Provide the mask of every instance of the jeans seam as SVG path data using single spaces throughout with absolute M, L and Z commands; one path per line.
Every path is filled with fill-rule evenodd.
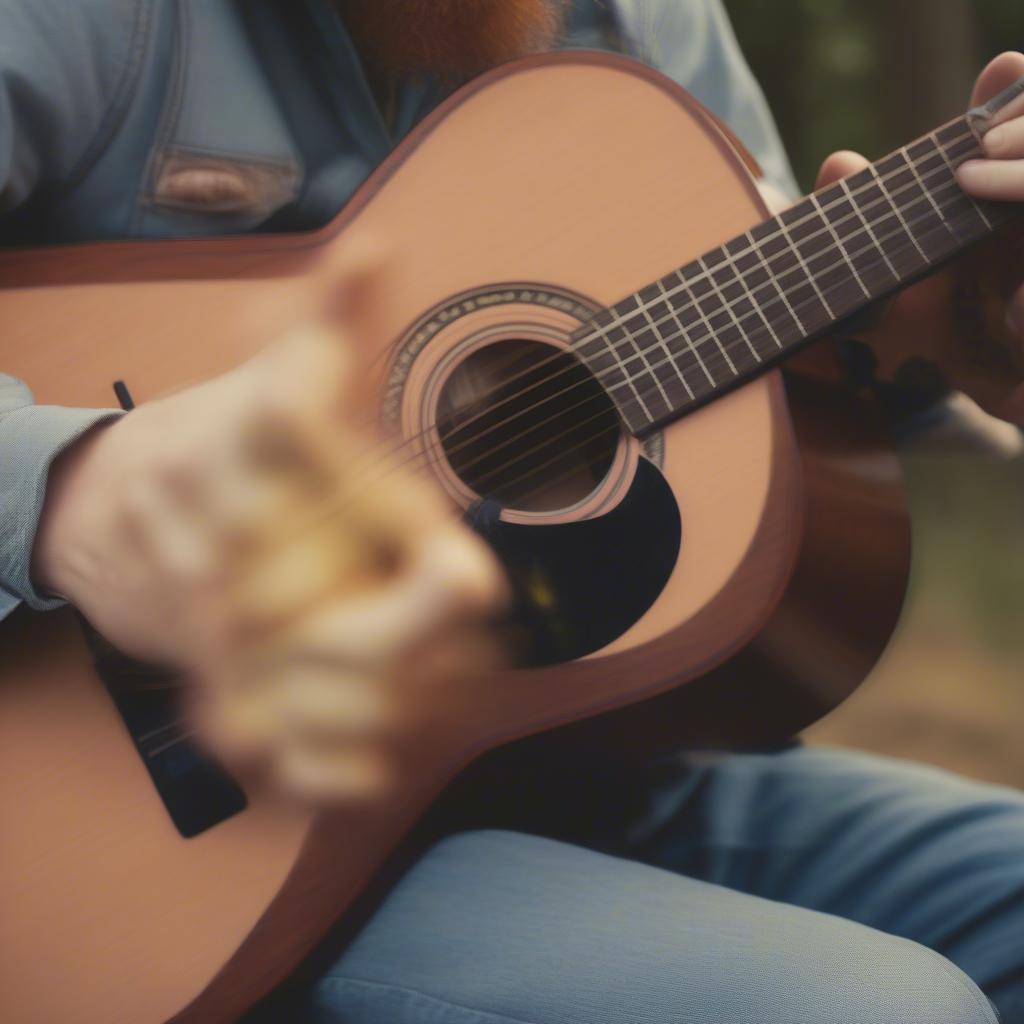
M 422 991 L 418 989 L 400 985 L 357 978 L 328 976 L 321 980 L 318 987 L 328 986 L 334 990 L 347 986 L 360 986 L 407 994 L 429 1002 L 475 1015 L 481 1022 L 493 1022 L 493 1024 L 541 1024 L 537 1021 L 528 1021 L 521 1018 L 515 1018 L 455 1002 Z

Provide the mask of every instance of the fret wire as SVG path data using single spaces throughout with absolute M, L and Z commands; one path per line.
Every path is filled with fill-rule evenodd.
M 876 251 L 881 242 L 903 238 L 906 243 L 905 249 L 911 247 L 912 243 L 905 231 L 901 229 L 888 235 L 882 236 L 879 242 L 874 245 L 857 251 L 853 256 L 862 255 Z M 742 318 L 746 319 L 753 315 L 752 311 Z M 711 330 L 710 326 L 705 322 L 705 326 Z M 700 343 L 708 339 L 701 338 Z
M 669 311 L 669 315 L 674 321 L 680 332 L 679 337 L 685 343 L 696 358 L 702 370 L 713 388 L 718 386 L 716 381 L 709 371 L 697 347 L 693 345 L 686 330 L 683 326 L 675 308 L 670 302 L 664 303 Z M 663 296 L 667 294 L 661 280 L 656 283 Z
M 650 325 L 652 334 L 658 344 L 668 357 L 676 374 L 683 385 L 691 400 L 696 398 L 678 363 L 673 356 L 652 317 L 646 304 L 642 308 L 643 314 Z
M 854 214 L 861 222 L 868 234 L 872 239 L 886 264 L 897 282 L 902 282 L 903 278 L 897 271 L 880 243 L 872 225 L 864 215 L 864 212 L 857 203 L 854 195 L 845 180 L 841 180 L 839 184 L 850 199 Z
M 955 193 L 941 207 L 938 201 L 938 189 L 929 187 L 922 175 L 918 164 L 911 155 L 909 145 L 897 151 L 893 156 L 903 164 L 904 169 L 900 176 L 907 184 L 908 190 L 917 192 L 917 197 L 903 203 L 904 217 L 908 218 L 916 211 L 920 211 L 920 216 L 916 218 L 919 226 L 914 228 L 916 236 L 927 256 L 929 264 L 943 261 L 961 247 L 960 220 L 963 204 L 957 200 Z M 942 179 L 947 175 L 943 167 Z
M 844 253 L 840 253 L 842 260 L 850 259 L 854 257 L 874 253 L 886 254 L 882 242 L 898 238 L 902 235 L 907 235 L 909 241 L 914 244 L 903 228 L 890 234 L 879 237 L 868 221 L 861 216 L 859 207 L 851 204 L 854 212 L 846 216 L 840 223 L 844 223 L 856 216 L 860 219 L 872 240 L 873 245 L 859 250 L 848 257 Z M 709 336 L 713 337 L 715 333 L 714 329 L 695 296 L 691 294 L 690 301 L 683 309 L 697 312 L 700 319 L 709 332 Z M 736 273 L 742 276 L 744 272 L 735 267 L 735 260 L 749 253 L 761 259 L 763 268 L 770 273 L 770 269 L 758 252 L 755 246 L 751 246 L 748 239 L 748 245 L 746 249 L 730 258 Z M 755 298 L 755 310 L 763 317 L 763 309 L 786 300 L 781 293 L 777 298 L 765 303 L 757 303 Z M 670 291 L 665 291 L 662 286 L 663 294 L 667 296 L 675 296 L 688 289 L 681 286 Z M 778 282 L 795 272 L 798 268 L 794 267 L 771 279 Z M 901 282 L 902 278 L 892 266 L 887 255 L 885 260 L 897 282 Z M 950 180 L 940 189 L 943 191 L 951 187 L 957 187 L 955 181 Z M 738 373 L 727 354 L 723 352 L 727 359 L 734 374 Z M 671 303 L 663 302 L 664 307 L 674 313 L 675 310 Z M 669 317 L 654 321 L 656 325 L 666 324 Z M 700 275 L 690 279 L 679 278 L 682 280 L 690 280 L 697 281 L 702 280 L 705 275 Z M 802 328 L 799 319 L 794 316 L 794 321 Z M 840 182 L 844 190 L 849 191 L 844 182 Z M 595 340 L 600 332 L 596 332 L 590 340 Z M 706 335 L 700 339 L 701 343 L 709 339 Z M 880 199 L 875 205 L 883 204 L 886 200 Z M 626 324 L 620 320 L 620 324 L 624 329 Z M 748 313 L 744 316 L 744 320 L 752 314 Z M 680 271 L 675 272 L 675 276 L 679 277 Z M 841 265 L 841 261 L 835 265 Z M 634 315 L 641 311 L 637 310 Z
M 908 237 L 905 232 L 894 232 L 891 236 L 887 236 L 882 240 L 887 240 L 891 237 L 898 237 L 902 236 L 904 241 L 904 245 L 908 241 Z M 615 384 L 615 388 L 626 386 L 627 382 L 623 381 L 616 385 Z M 656 282 L 659 289 L 664 290 L 664 286 L 660 282 Z M 858 252 L 858 253 L 854 255 L 859 255 L 862 253 Z M 866 249 L 862 252 L 866 252 L 869 250 Z M 664 364 L 656 364 L 660 366 Z M 950 184 L 954 184 L 951 181 Z M 933 223 L 933 227 L 935 226 Z
M 908 151 L 909 145 L 902 148 L 896 152 L 902 156 L 905 163 L 911 171 L 923 194 L 927 199 L 937 215 L 940 222 L 944 224 L 948 229 L 948 225 L 945 225 L 945 215 L 936 202 L 934 197 L 922 179 L 914 160 L 910 156 Z
M 874 176 L 872 180 L 855 190 L 850 188 L 845 179 L 824 189 L 808 198 L 813 198 L 820 211 L 825 214 L 840 204 L 832 203 L 822 206 L 817 197 L 825 194 L 827 190 L 841 184 L 844 195 L 844 200 L 849 199 L 854 212 L 859 218 L 866 229 L 873 233 L 873 225 L 863 217 L 865 213 L 877 212 L 883 206 L 899 219 L 900 212 L 892 201 L 893 197 L 904 194 L 907 189 L 903 188 L 895 191 L 888 187 L 888 176 L 882 179 L 872 166 L 870 169 Z M 862 206 L 859 201 L 865 192 L 878 183 L 880 196 L 877 200 Z M 898 272 L 884 252 L 882 255 L 897 280 L 902 280 L 902 276 Z M 968 132 L 950 141 L 950 146 L 974 137 Z M 778 237 L 780 230 L 762 240 L 762 244 L 767 243 Z M 812 217 L 807 217 L 793 223 L 790 227 L 797 227 L 809 221 Z M 947 157 L 943 151 L 941 155 L 946 165 L 952 167 Z M 840 223 L 845 223 L 851 219 L 852 214 L 848 214 Z M 834 229 L 830 222 L 826 222 L 826 230 Z M 811 234 L 805 241 L 809 241 L 816 236 Z M 933 177 L 931 170 L 928 176 Z
M 763 314 L 762 305 L 756 299 L 751 289 L 745 272 L 739 270 L 735 262 L 740 256 L 752 252 L 749 248 L 740 253 L 735 254 L 729 253 L 727 246 L 723 250 L 726 254 L 726 262 L 723 266 L 728 266 L 733 272 L 735 279 L 739 282 L 751 304 L 752 310 L 759 314 L 765 327 L 781 352 L 784 346 L 770 320 Z
M 878 239 L 877 234 L 862 214 L 865 209 L 869 211 L 877 207 L 885 206 L 888 209 L 890 205 L 883 196 L 876 201 L 865 208 L 860 207 L 853 201 L 856 194 L 851 192 L 845 181 L 841 181 L 837 183 L 842 185 L 851 201 L 851 206 L 854 212 L 846 216 L 838 223 L 843 224 L 855 216 L 859 217 L 864 226 L 871 235 L 872 239 Z M 784 278 L 797 270 L 797 267 L 793 267 L 780 273 L 776 274 L 771 270 L 771 265 L 763 255 L 760 250 L 759 246 L 754 242 L 750 232 L 746 232 L 746 236 L 740 236 L 734 241 L 739 241 L 745 239 L 749 246 L 741 253 L 737 254 L 736 259 L 748 252 L 754 253 L 760 259 L 763 266 L 772 281 L 780 281 Z M 682 283 L 679 287 L 664 293 L 668 299 L 676 296 L 687 289 L 692 284 L 698 284 L 709 279 L 709 275 L 706 271 L 698 274 L 694 274 L 692 278 L 680 279 Z M 890 267 L 897 281 L 903 281 L 902 277 L 891 264 L 888 257 L 883 251 L 882 255 L 886 262 Z M 630 312 L 628 319 L 635 317 L 640 311 L 639 308 Z M 809 217 L 802 221 L 798 221 L 791 226 L 797 227 L 800 224 L 806 223 L 811 219 Z M 774 236 L 768 236 L 762 241 L 769 242 L 778 237 L 776 233 Z M 822 232 L 818 231 L 808 237 L 805 241 L 815 238 Z M 736 272 L 738 276 L 742 276 L 746 271 L 741 271 L 737 269 Z M 804 329 L 798 318 L 794 317 L 801 329 Z M 834 209 L 829 206 L 821 208 L 824 210 Z M 734 263 L 735 259 L 730 256 L 729 261 Z M 626 328 L 625 319 L 621 323 Z M 724 247 L 723 251 L 728 253 L 728 249 Z M 897 236 L 887 236 L 887 238 L 894 238 Z M 664 323 L 664 320 L 655 323 Z M 783 295 L 781 300 L 785 301 Z M 902 189 L 897 195 L 901 194 Z M 582 342 L 581 345 L 588 343 Z
M 944 145 L 938 138 L 937 132 L 944 129 L 939 129 L 926 138 L 923 138 L 916 143 L 912 143 L 911 146 L 915 146 L 929 142 L 934 149 L 934 153 L 929 154 L 927 158 L 922 157 L 919 162 L 919 166 L 924 166 L 926 160 L 936 155 L 940 157 L 947 170 L 951 172 L 949 178 L 941 188 L 943 192 L 953 187 L 954 191 L 953 199 L 958 200 L 963 204 L 965 199 L 973 204 L 973 199 L 968 195 L 958 188 L 955 178 L 955 169 L 950 161 Z M 814 193 L 810 198 L 818 208 L 820 214 L 854 198 L 854 194 L 850 192 L 849 188 L 843 181 L 841 189 L 837 189 L 835 185 Z M 702 369 L 714 385 L 713 379 L 703 362 L 696 347 L 691 342 L 686 331 L 683 329 L 675 308 L 671 303 L 662 300 L 669 295 L 661 281 L 655 282 L 662 295 L 663 299 L 659 300 L 662 304 L 670 312 L 670 318 L 675 321 L 677 325 L 681 330 L 681 337 L 686 343 L 689 350 L 693 352 L 702 365 Z M 589 330 L 589 333 L 584 335 L 579 341 L 574 342 L 574 347 L 578 352 L 583 346 L 592 344 L 602 337 L 603 329 L 597 322 L 603 314 L 598 314 Z M 858 251 L 851 257 L 848 252 L 842 252 L 842 246 L 837 248 L 832 248 L 831 251 L 838 251 L 843 258 L 857 277 L 860 276 L 855 267 L 851 262 L 852 258 L 872 252 L 876 253 L 880 252 L 885 256 L 884 250 L 876 239 L 874 247 L 866 247 Z M 823 197 L 831 191 L 840 192 L 844 198 L 838 203 L 831 203 L 826 207 L 822 207 L 819 197 Z M 759 306 L 752 304 L 752 308 L 748 312 L 741 315 L 741 319 L 746 320 L 756 313 L 763 321 L 764 315 Z M 892 238 L 897 238 L 902 233 L 904 238 L 914 242 L 913 236 L 908 231 L 904 230 L 903 232 L 895 232 L 889 235 L 884 236 L 882 241 L 887 241 Z M 735 255 L 728 250 L 727 246 L 734 243 L 730 242 L 723 249 L 728 263 L 732 264 L 735 258 L 743 253 L 735 254 Z M 987 227 L 991 227 L 991 223 L 988 218 L 984 215 L 980 209 L 974 209 L 979 218 Z M 948 144 L 950 147 L 954 147 L 967 140 L 963 135 L 950 140 Z M 653 301 L 643 301 L 638 304 L 644 311 L 650 321 L 653 323 L 646 311 L 653 305 Z M 931 231 L 938 227 L 945 228 L 945 220 L 948 218 L 943 217 L 941 222 L 937 224 L 933 220 L 931 224 Z M 617 357 L 616 353 L 609 346 L 610 353 L 613 360 L 620 363 L 620 368 L 625 372 L 625 367 Z M 953 223 L 957 223 L 956 219 L 957 213 L 952 208 L 949 212 L 949 218 Z M 830 231 L 835 238 L 835 233 L 832 227 L 831 221 L 826 218 L 825 223 L 826 229 Z M 850 209 L 858 214 L 860 213 L 858 205 L 851 201 L 850 204 Z M 843 217 L 840 223 L 844 223 L 853 217 L 853 212 Z M 616 389 L 627 385 L 628 381 L 624 381 L 612 386 Z M 962 222 L 963 211 L 961 210 L 959 215 L 961 224 L 966 231 L 967 225 Z M 637 391 L 636 396 L 638 404 L 642 404 L 641 395 Z M 818 255 L 823 256 L 827 255 L 830 250 L 826 250 L 811 259 L 817 258 Z M 808 236 L 808 239 L 816 237 L 821 233 L 820 231 Z M 794 227 L 799 223 L 803 223 L 811 220 L 810 216 L 802 222 L 794 222 Z M 899 189 L 895 194 L 901 194 L 907 189 Z M 667 323 L 668 318 L 664 318 L 657 323 Z M 722 355 L 728 360 L 727 352 L 723 349 Z M 684 290 L 680 288 L 676 288 L 672 294 Z M 894 276 L 898 281 L 900 276 L 893 271 Z M 674 272 L 674 274 L 682 280 L 678 271 Z M 653 418 L 648 414 L 648 418 L 649 422 L 653 422 Z M 873 232 L 867 232 L 873 235 L 877 240 L 877 235 Z M 736 267 L 732 265 L 731 269 L 736 273 Z M 975 241 L 982 236 L 977 236 L 978 237 L 968 241 Z M 914 224 L 921 223 L 917 220 L 912 220 Z M 743 279 L 737 274 L 737 281 Z M 834 267 L 843 265 L 837 262 Z M 622 410 L 623 415 L 626 416 L 626 410 Z M 864 222 L 865 230 L 869 226 Z M 928 178 L 933 177 L 929 171 Z M 659 367 L 665 363 L 655 364 Z M 908 149 L 908 157 L 909 155 L 909 147 L 904 147 Z M 920 198 L 914 202 L 920 202 Z M 748 301 L 748 299 L 744 299 L 741 301 Z M 855 307 L 850 307 L 852 311 Z M 734 242 L 741 239 L 735 239 Z M 885 261 L 888 262 L 887 256 Z M 768 326 L 767 321 L 765 326 Z M 958 153 L 957 156 L 962 155 Z M 715 269 L 711 271 L 714 273 Z M 861 219 L 863 223 L 863 217 Z
M 863 225 L 871 235 L 875 235 L 871 225 L 863 215 L 865 209 L 870 210 L 885 203 L 885 197 L 888 193 L 883 184 L 881 179 L 878 179 L 876 174 L 877 183 L 883 186 L 879 190 L 883 192 L 883 197 L 863 209 L 857 201 L 858 196 L 870 186 L 866 186 L 855 191 L 851 190 L 847 184 L 845 179 L 842 179 L 838 182 L 822 191 L 822 193 L 827 191 L 832 188 L 840 187 L 850 201 L 855 215 L 859 217 Z M 966 131 L 959 136 L 949 142 L 948 146 L 953 146 L 973 138 L 973 133 Z M 881 255 L 896 279 L 901 282 L 902 277 L 891 263 L 887 255 L 883 251 Z M 947 166 L 952 169 L 952 165 L 949 160 L 941 144 L 936 140 L 932 140 L 937 147 L 939 152 Z M 701 274 L 687 280 L 693 283 L 697 283 L 707 277 L 707 274 Z M 668 299 L 679 293 L 682 289 L 677 288 L 665 293 Z M 832 205 L 823 206 L 818 202 L 819 209 L 824 213 L 826 213 L 833 208 Z M 597 331 L 595 334 L 585 341 L 580 343 L 580 347 L 596 339 Z M 777 237 L 782 232 L 778 232 L 767 237 L 762 241 L 767 242 Z M 795 222 L 791 227 L 796 227 L 803 223 L 805 223 L 812 218 L 809 217 L 802 221 Z M 839 224 L 845 223 L 853 215 L 847 215 Z M 983 218 L 990 225 L 987 218 Z M 776 216 L 773 220 L 779 220 Z M 890 200 L 889 206 L 893 205 Z M 817 193 L 812 195 L 816 197 Z M 894 194 L 901 194 L 899 192 Z
M 701 262 L 704 273 L 687 281 L 677 272 L 676 276 L 680 279 L 681 285 L 669 291 L 659 281 L 658 286 L 662 296 L 658 303 L 669 311 L 670 317 L 680 329 L 680 336 L 686 339 L 688 348 L 692 351 L 700 363 L 702 371 L 708 376 L 712 385 L 717 386 L 697 347 L 689 337 L 689 331 L 683 329 L 676 307 L 670 300 L 682 292 L 689 290 L 690 281 L 696 283 L 701 277 L 709 279 L 723 304 L 723 308 L 728 312 L 740 331 L 744 341 L 750 345 L 750 341 L 742 327 L 741 320 L 745 321 L 755 313 L 763 320 L 770 333 L 774 334 L 771 324 L 764 315 L 762 305 L 756 302 L 750 292 L 744 273 L 738 270 L 735 264 L 736 259 L 746 252 L 734 254 L 723 248 L 725 258 L 737 279 L 748 293 L 753 308 L 741 318 L 737 318 L 732 303 L 727 302 L 713 277 L 718 268 L 709 268 Z M 897 282 L 902 280 L 881 244 L 877 234 L 864 216 L 864 212 L 856 201 L 856 195 L 843 180 L 839 183 L 844 200 L 848 198 L 853 212 L 844 216 L 840 224 L 844 224 L 855 217 L 859 219 L 874 242 L 876 248 L 889 268 Z M 905 188 L 895 192 L 890 191 L 886 186 L 885 182 L 873 167 L 872 170 L 873 179 L 877 182 L 884 197 L 892 208 L 909 240 L 925 259 L 930 262 L 923 252 L 916 238 L 910 230 L 910 225 L 900 209 L 894 201 L 894 196 L 906 192 Z M 605 329 L 598 328 L 582 340 L 577 346 L 580 351 L 600 338 L 604 340 L 623 374 L 631 378 L 629 372 L 607 339 L 603 337 Z M 661 347 L 667 351 L 665 340 L 657 330 L 658 326 L 667 322 L 668 317 L 656 321 L 650 314 L 650 309 L 655 303 L 651 301 L 638 303 L 639 309 L 650 324 Z M 946 169 L 956 173 L 942 143 L 933 134 L 928 140 L 935 150 L 935 154 L 929 154 L 929 158 L 934 155 L 938 155 Z M 925 198 L 938 210 L 934 197 L 928 189 L 917 167 L 905 158 L 905 163 L 910 167 Z M 844 250 L 840 244 L 830 248 L 835 250 L 850 268 L 865 294 L 870 296 L 856 269 L 851 262 L 851 258 Z M 747 236 L 750 246 L 746 251 L 752 252 L 760 261 L 762 266 L 766 267 L 771 275 L 770 266 L 760 248 L 748 231 Z M 706 315 L 695 300 L 695 296 L 691 294 L 690 308 L 696 310 L 700 319 L 707 330 L 710 337 L 714 337 L 715 333 Z M 832 203 L 824 207 L 815 193 L 811 198 L 819 214 L 825 214 L 840 203 Z M 801 320 L 785 296 L 781 296 L 798 326 L 805 330 Z M 720 342 L 715 338 L 722 355 L 735 375 L 737 371 L 725 348 L 721 346 Z M 826 216 L 824 220 L 824 230 L 830 233 L 838 242 L 838 236 L 832 223 Z M 643 401 L 639 392 L 634 388 L 636 399 L 643 409 L 649 420 L 653 420 L 647 407 Z M 778 276 L 771 274 L 774 283 L 798 269 L 795 267 Z M 959 137 L 949 141 L 948 146 L 954 146 L 967 139 L 964 137 Z M 628 334 L 628 329 L 623 320 L 613 312 L 621 328 Z M 820 289 L 817 289 L 825 307 L 830 313 L 834 313 L 828 303 L 820 293 Z M 941 190 L 945 191 L 950 185 L 956 185 L 955 179 L 951 179 Z M 986 225 L 990 225 L 990 220 L 978 211 Z M 899 236 L 898 232 L 885 236 L 885 240 Z M 822 234 L 821 230 L 808 237 L 808 240 Z M 801 259 L 805 273 L 807 272 L 806 260 Z M 810 216 L 804 221 L 796 222 L 793 226 L 810 220 Z M 877 199 L 869 208 L 879 205 Z M 760 358 L 754 349 L 750 346 L 756 357 Z M 961 190 L 957 189 L 960 196 L 965 195 Z M 776 343 L 781 345 L 776 335 Z M 822 190 L 820 194 L 824 195 L 826 190 Z M 702 338 L 700 344 L 708 339 Z M 793 245 L 791 235 L 789 241 Z M 765 307 L 772 303 L 764 303 Z M 927 177 L 932 177 L 931 171 Z M 926 158 L 922 158 L 922 165 Z M 661 383 L 655 378 L 656 383 Z M 866 252 L 871 250 L 862 250 Z M 654 364 L 658 366 L 663 364 Z
M 632 390 L 636 401 L 650 422 L 654 423 L 655 419 L 641 397 L 617 351 L 612 344 L 607 335 L 602 332 L 600 336 L 604 341 L 607 348 L 621 371 L 623 381 L 629 384 Z M 594 371 L 596 376 L 600 379 L 603 371 Z
M 929 141 L 931 141 L 937 151 L 944 161 L 955 181 L 956 169 L 950 160 L 944 146 L 938 139 L 937 130 L 924 137 Z M 994 227 L 975 198 L 968 193 L 963 193 L 969 200 L 982 220 L 990 230 Z
M 882 243 L 896 239 L 905 238 L 909 247 L 912 243 L 904 229 L 900 229 L 890 234 L 879 237 L 872 232 L 873 244 L 851 254 L 851 258 L 876 252 L 882 250 Z M 755 312 L 761 312 L 761 308 L 757 308 L 744 315 L 742 319 L 747 319 Z M 778 304 L 779 299 L 775 299 L 770 302 L 763 304 L 762 308 Z M 711 330 L 710 325 L 705 321 L 704 326 Z M 707 339 L 702 337 L 700 343 Z M 792 270 L 786 273 L 792 273 Z M 805 308 L 801 306 L 797 308 Z
M 739 331 L 741 336 L 758 364 L 764 360 L 756 350 L 737 319 L 731 303 L 727 301 L 716 281 L 713 273 L 702 258 L 698 258 L 697 262 L 707 274 L 712 288 L 722 305 L 722 309 L 726 311 L 733 323 Z
M 910 238 L 919 253 L 926 263 L 930 264 L 932 262 L 911 233 L 902 211 L 889 192 L 882 177 L 879 175 L 875 165 L 871 165 L 867 169 L 878 184 L 897 218 Z
M 912 247 L 912 243 L 906 238 L 906 233 L 902 231 L 892 233 L 883 237 L 883 241 L 887 241 L 891 239 L 902 238 L 906 239 L 906 248 Z M 854 255 L 858 255 L 869 252 L 874 251 L 874 247 L 862 250 Z M 625 386 L 625 382 L 621 382 L 613 387 L 617 388 Z M 753 314 L 748 314 L 743 318 L 745 319 Z M 702 342 L 707 339 L 703 338 L 699 340 Z M 663 364 L 655 364 L 656 367 Z
M 816 193 L 812 193 L 809 198 L 820 213 L 827 230 L 835 241 L 835 246 L 842 254 L 845 264 L 849 267 L 861 289 L 869 300 L 873 298 L 852 261 L 848 255 L 846 249 L 827 214 L 819 201 Z
M 967 229 L 966 243 L 970 243 L 979 223 L 990 230 L 991 226 L 971 197 L 960 188 L 956 180 L 955 170 L 947 155 L 938 149 L 934 140 L 926 136 L 903 149 L 913 171 L 920 178 L 919 185 L 923 193 L 927 194 L 940 219 L 946 224 L 953 240 L 957 245 L 964 244 L 957 228 Z M 952 185 L 956 185 L 956 192 L 950 197 L 945 209 L 936 200 L 937 193 Z M 928 183 L 937 177 L 945 183 L 942 187 Z M 969 224 L 960 224 L 956 216 L 962 221 L 970 209 Z M 925 150 L 919 158 L 915 159 L 912 152 L 916 149 Z
M 667 408 L 672 409 L 672 404 L 661 382 L 654 373 L 646 354 L 646 350 L 638 344 L 634 335 L 626 326 L 614 307 L 611 307 L 611 312 L 622 332 L 629 341 L 631 346 L 654 379 L 663 400 Z M 637 300 L 638 307 L 642 304 Z
M 702 307 L 696 294 L 686 285 L 681 289 L 675 289 L 673 295 L 682 290 L 686 290 L 690 296 L 691 302 L 686 308 L 695 311 L 708 332 L 708 337 L 697 342 L 693 342 L 694 346 L 705 340 L 711 339 L 720 351 L 733 375 L 738 376 L 739 372 L 717 335 Z
M 899 231 L 883 237 L 882 241 L 887 241 L 892 238 L 903 238 L 905 246 L 909 246 L 910 242 L 905 232 Z M 609 390 L 614 390 L 626 386 L 630 381 L 624 380 L 612 386 Z M 855 255 L 859 255 L 871 251 L 870 249 L 859 250 Z M 640 379 L 639 374 L 636 379 Z M 657 366 L 664 364 L 655 364 Z
M 817 294 L 825 309 L 831 319 L 836 319 L 836 315 L 819 286 L 815 276 L 811 272 L 799 248 L 784 221 L 780 217 L 779 222 L 782 226 L 782 232 L 790 247 L 804 271 L 814 290 Z M 809 238 L 817 237 L 817 233 Z
M 795 322 L 802 332 L 806 333 L 806 328 L 793 309 L 788 297 L 778 283 L 782 276 L 793 272 L 796 268 L 779 275 L 773 273 L 760 247 L 754 239 L 751 231 L 747 231 L 745 234 L 756 254 L 764 264 L 769 274 L 770 281 Z
M 780 352 L 785 348 L 781 335 L 793 329 L 803 330 L 793 312 L 789 314 L 790 327 L 777 318 L 787 302 L 778 281 L 798 269 L 795 264 L 788 272 L 777 275 L 757 248 L 751 244 L 752 237 L 742 236 L 735 241 L 742 247 L 735 255 L 731 267 L 741 281 L 751 305 L 751 311 L 743 316 L 744 321 L 755 311 L 776 343 Z M 741 267 L 741 262 L 749 257 L 755 262 L 748 267 Z M 757 297 L 760 290 L 768 292 L 769 298 L 762 300 Z M 759 326 L 750 331 L 752 337 L 759 337 L 761 333 Z
M 905 247 L 907 242 L 913 242 L 907 231 L 894 231 L 883 238 L 883 241 L 888 241 L 895 238 L 896 239 L 902 238 Z M 863 249 L 854 254 L 856 256 L 871 251 L 868 249 Z M 657 287 L 664 292 L 665 289 L 661 282 L 657 282 Z M 924 218 L 919 218 L 911 221 L 913 223 L 919 223 L 923 222 Z M 604 415 L 599 413 L 595 417 L 591 417 L 591 419 L 595 419 L 602 415 Z M 562 453 L 555 458 L 560 458 L 566 453 Z M 624 385 L 615 385 L 619 387 Z M 933 222 L 933 228 L 935 225 L 933 220 Z M 679 271 L 674 271 L 678 274 Z M 589 420 L 583 422 L 590 422 Z M 808 303 L 804 303 L 805 306 Z M 578 448 L 581 445 L 577 445 Z M 571 448 L 569 451 L 573 451 Z

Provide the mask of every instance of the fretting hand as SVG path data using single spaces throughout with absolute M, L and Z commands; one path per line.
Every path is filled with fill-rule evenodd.
M 909 357 L 919 356 L 935 360 L 953 387 L 964 392 L 990 413 L 1024 425 L 1024 234 L 1019 227 L 980 247 L 975 253 L 957 263 L 952 272 L 927 281 L 901 294 L 892 304 L 874 345 L 884 371 L 890 372 Z M 983 139 L 986 158 L 965 162 L 957 172 L 961 187 L 976 198 L 1024 203 L 1024 98 L 1015 102 Z M 971 106 L 982 105 L 1024 76 L 1024 54 L 1010 52 L 997 57 L 980 73 L 971 98 Z M 817 182 L 818 188 L 863 169 L 869 161 L 854 152 L 839 152 L 826 159 Z
M 83 438 L 55 467 L 36 546 L 35 569 L 39 584 L 70 599 L 111 642 L 134 656 L 183 666 L 197 679 L 195 711 L 200 730 L 220 752 L 263 762 L 290 791 L 316 798 L 355 800 L 382 795 L 394 780 L 393 742 L 417 720 L 417 702 L 431 701 L 431 681 L 471 669 L 475 655 L 473 627 L 498 604 L 501 586 L 495 562 L 424 480 L 374 459 L 351 425 L 347 393 L 353 386 L 353 340 L 362 310 L 385 299 L 377 261 L 367 255 L 329 273 L 322 295 L 343 293 L 315 321 L 229 374 L 142 407 Z

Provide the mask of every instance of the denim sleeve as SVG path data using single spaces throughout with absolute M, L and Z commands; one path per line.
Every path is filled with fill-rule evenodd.
M 146 37 L 146 21 L 153 0 L 1 0 L 0 5 L 0 214 L 12 210 L 42 187 L 57 191 L 84 171 L 109 140 L 128 101 Z
M 744 58 L 721 0 L 616 0 L 616 10 L 629 46 L 636 55 L 675 80 L 729 125 L 761 165 L 767 180 L 788 196 L 797 196 L 799 191 L 773 119 L 761 91 Z
M 34 405 L 29 389 L 15 378 L 0 373 L 0 619 L 4 618 L 22 601 L 39 610 L 57 607 L 61 601 L 42 594 L 33 586 L 29 575 L 31 555 L 44 498 L 49 467 L 57 455 L 92 426 L 117 415 L 114 410 L 80 409 Z
M 1 0 L 0 5 L 0 216 L 42 193 L 51 194 L 76 177 L 105 144 L 129 95 L 132 72 L 139 59 L 151 0 Z M 100 410 L 34 406 L 30 390 L 19 381 L 0 372 L 0 620 L 22 601 L 39 610 L 61 603 L 36 591 L 29 577 L 30 560 L 50 466 L 58 454 L 93 425 L 117 413 Z M 3 239 L 3 221 L 0 217 L 0 244 Z

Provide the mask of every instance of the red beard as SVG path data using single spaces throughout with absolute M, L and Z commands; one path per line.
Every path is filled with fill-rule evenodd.
M 382 72 L 403 76 L 425 72 L 449 82 L 463 81 L 508 60 L 551 49 L 563 28 L 566 0 L 336 0 L 362 57 Z

